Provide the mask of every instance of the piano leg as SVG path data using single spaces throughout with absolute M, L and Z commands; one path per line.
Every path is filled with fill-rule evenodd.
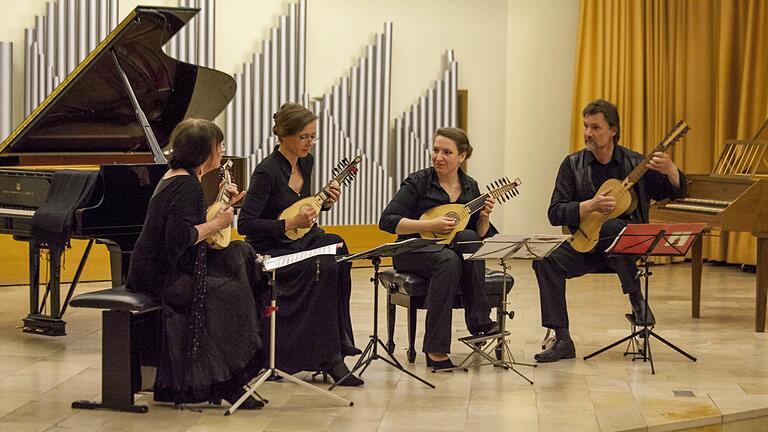
M 29 242 L 29 255 L 30 287 L 30 305 L 29 314 L 37 314 L 39 309 L 39 289 L 40 267 L 40 249 L 31 242 Z
M 48 286 L 50 302 L 50 316 L 54 319 L 61 319 L 60 294 L 61 268 L 61 260 L 63 248 L 55 247 L 50 247 L 50 280 Z
M 693 318 L 700 318 L 701 283 L 702 271 L 703 263 L 702 244 L 703 242 L 701 234 L 693 243 L 691 251 L 691 283 L 692 295 L 691 312 Z
M 62 336 L 66 334 L 65 329 L 66 322 L 61 319 L 60 294 L 60 264 L 63 248 L 51 247 L 50 252 L 50 279 L 48 283 L 46 295 L 41 300 L 39 290 L 40 262 L 40 248 L 30 243 L 29 255 L 30 259 L 30 312 L 27 317 L 23 319 L 23 332 L 51 336 Z M 50 314 L 43 314 L 44 306 L 50 293 Z
M 766 305 L 768 290 L 768 233 L 759 233 L 757 236 L 757 249 L 756 272 L 756 305 L 755 332 L 764 332 L 766 321 Z

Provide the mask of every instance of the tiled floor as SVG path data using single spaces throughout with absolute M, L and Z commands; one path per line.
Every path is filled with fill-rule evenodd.
M 499 431 L 697 430 L 716 431 L 768 431 L 768 336 L 753 331 L 755 275 L 741 272 L 736 267 L 704 266 L 702 319 L 690 319 L 689 265 L 681 263 L 654 268 L 650 299 L 658 321 L 656 332 L 699 358 L 694 364 L 658 342 L 652 344 L 657 374 L 651 375 L 649 365 L 623 357 L 623 345 L 586 362 L 580 358 L 541 366 L 537 368 L 519 367 L 519 371 L 536 381 L 530 385 L 514 373 L 486 366 L 448 374 L 428 373 L 422 353 L 406 369 L 436 384 L 434 391 L 378 360 L 364 373 L 365 387 L 333 390 L 356 403 L 349 408 L 290 383 L 266 383 L 259 392 L 271 401 L 264 410 L 253 412 L 240 411 L 226 418 L 222 407 L 204 406 L 197 412 L 153 403 L 150 395 L 139 395 L 139 401 L 150 405 L 150 412 L 145 415 L 70 409 L 72 400 L 100 398 L 100 311 L 71 309 L 66 314 L 68 335 L 57 339 L 24 334 L 17 328 L 28 307 L 28 295 L 24 287 L 0 287 L 0 431 L 261 431 L 312 430 L 355 431 L 468 430 Z M 590 275 L 569 283 L 569 304 L 573 335 L 579 357 L 629 333 L 623 314 L 629 309 L 613 275 Z M 518 361 L 532 361 L 544 333 L 539 326 L 538 293 L 529 263 L 514 262 L 512 271 L 517 281 L 510 298 L 516 317 L 510 322 L 512 350 Z M 358 345 L 365 345 L 372 323 L 372 294 L 369 269 L 355 269 L 352 310 Z M 405 315 L 401 311 L 397 327 L 396 355 L 405 362 Z M 456 338 L 465 335 L 462 312 L 455 311 L 454 330 Z M 463 345 L 455 341 L 453 359 L 458 362 L 467 352 Z M 417 340 L 421 341 L 424 312 L 420 313 Z M 80 290 L 101 288 L 105 284 L 89 284 Z

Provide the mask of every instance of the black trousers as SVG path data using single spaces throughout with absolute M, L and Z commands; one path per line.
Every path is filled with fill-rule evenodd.
M 637 269 L 634 256 L 609 256 L 604 252 L 623 228 L 627 225 L 627 220 L 613 219 L 608 221 L 602 226 L 600 234 L 601 239 L 593 251 L 586 253 L 577 252 L 568 243 L 564 243 L 545 259 L 533 261 L 533 267 L 539 285 L 542 326 L 549 328 L 569 328 L 569 323 L 566 300 L 566 280 L 595 272 L 603 268 L 610 268 L 616 272 L 620 281 L 623 292 L 627 294 L 640 290 L 640 282 L 637 276 Z
M 462 259 L 460 246 L 447 246 L 438 251 L 404 254 L 393 257 L 394 267 L 399 271 L 414 273 L 430 281 L 426 300 L 427 306 L 423 352 L 442 353 L 450 353 L 451 337 L 452 311 L 456 296 L 460 289 L 467 329 L 474 334 L 481 327 L 490 323 L 490 306 L 485 293 L 485 261 L 466 261 Z M 457 234 L 452 244 L 469 241 L 479 241 L 481 237 L 473 230 L 465 230 Z

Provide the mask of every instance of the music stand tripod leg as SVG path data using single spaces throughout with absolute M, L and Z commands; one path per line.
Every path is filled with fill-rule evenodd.
M 277 304 L 277 284 L 275 270 L 271 271 L 271 279 L 269 283 L 271 286 L 270 319 L 269 367 L 256 377 L 256 381 L 253 385 L 248 387 L 244 393 L 223 415 L 228 416 L 236 411 L 241 404 L 249 397 L 253 396 L 260 385 L 264 383 L 270 375 L 274 375 L 284 378 L 294 383 L 313 390 L 349 406 L 353 406 L 353 402 L 301 380 L 276 368 L 275 344 L 276 328 L 276 315 L 278 311 Z
M 373 361 L 379 359 L 415 379 L 432 388 L 436 387 L 427 381 L 406 370 L 399 362 L 378 335 L 378 315 L 379 269 L 381 261 L 380 256 L 375 256 L 370 258 L 374 268 L 374 275 L 370 280 L 373 285 L 374 300 L 373 307 L 373 332 L 369 337 L 370 339 L 363 353 L 349 373 L 329 387 L 329 392 L 358 370 L 361 370 L 360 376 Z M 392 360 L 392 361 L 378 354 L 378 345 L 381 345 L 384 351 Z
M 502 297 L 499 316 L 500 333 L 498 335 L 464 339 L 460 341 L 468 346 L 472 352 L 468 355 L 456 366 L 452 368 L 440 370 L 440 372 L 446 372 L 456 370 L 468 370 L 464 366 L 476 355 L 486 359 L 489 363 L 482 363 L 474 366 L 492 365 L 495 367 L 502 367 L 513 371 L 519 375 L 532 385 L 533 381 L 525 376 L 513 367 L 516 365 L 532 367 L 538 367 L 534 364 L 517 363 L 512 355 L 507 338 L 510 333 L 506 331 L 506 320 L 509 315 L 507 308 L 508 303 L 507 296 L 507 283 L 509 266 L 504 258 L 500 258 L 500 264 L 504 273 L 502 292 Z M 492 342 L 482 346 L 478 346 L 478 343 L 483 341 Z M 494 358 L 490 353 L 500 353 L 500 358 Z M 511 361 L 504 360 L 506 357 Z

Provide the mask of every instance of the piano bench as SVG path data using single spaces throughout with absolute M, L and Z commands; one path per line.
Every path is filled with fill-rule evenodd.
M 408 330 L 408 343 L 407 358 L 409 363 L 413 363 L 416 357 L 415 344 L 416 320 L 417 310 L 426 308 L 426 299 L 428 291 L 428 281 L 416 274 L 405 272 L 398 272 L 392 268 L 379 272 L 379 280 L 388 290 L 387 321 L 387 348 L 393 352 L 395 345 L 393 339 L 396 315 L 396 306 L 401 306 L 407 308 L 408 314 L 407 326 Z M 497 321 L 503 320 L 501 308 L 502 294 L 504 283 L 504 273 L 499 271 L 486 271 L 485 280 L 485 291 L 491 307 L 497 308 Z M 463 308 L 460 293 L 454 301 L 454 308 L 458 309 Z M 507 275 L 507 294 L 514 284 L 514 279 L 511 275 Z M 514 313 L 509 312 L 510 316 Z
M 74 401 L 71 408 L 90 409 L 103 408 L 120 411 L 139 413 L 148 413 L 148 406 L 134 404 L 134 394 L 142 389 L 141 365 L 156 365 L 160 343 L 160 304 L 156 299 L 144 293 L 126 291 L 124 286 L 81 294 L 72 299 L 70 305 L 74 307 L 103 309 L 102 316 L 102 403 L 87 401 Z

